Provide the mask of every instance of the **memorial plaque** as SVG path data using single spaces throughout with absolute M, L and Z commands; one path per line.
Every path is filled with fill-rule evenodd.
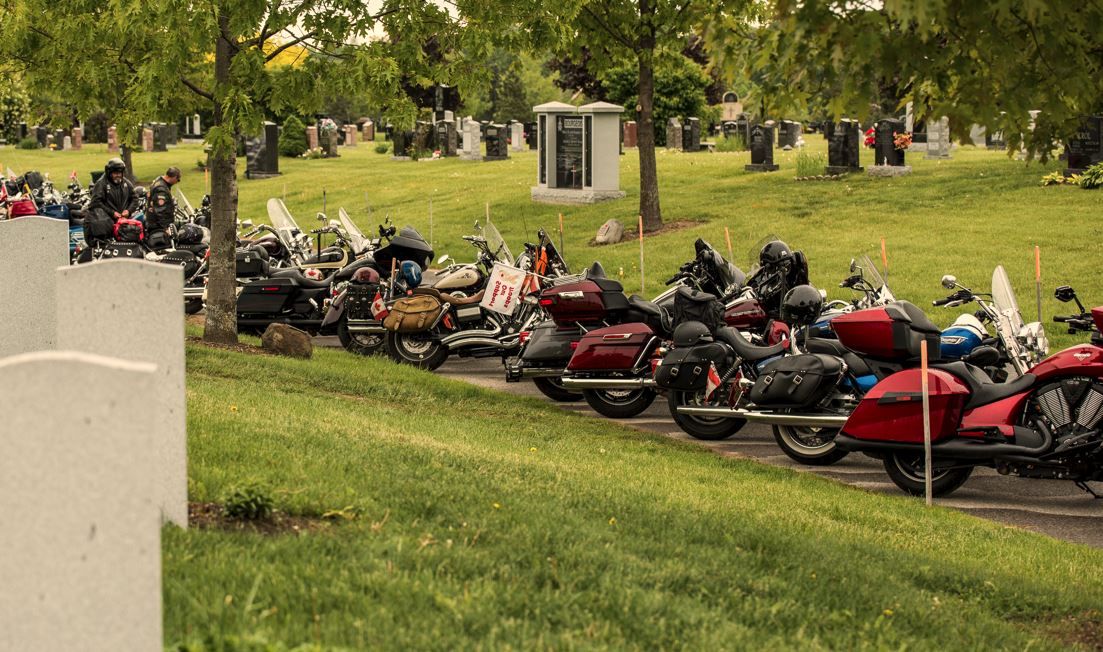
M 1097 116 L 1092 116 L 1084 119 L 1076 133 L 1066 143 L 1067 174 L 1074 174 L 1081 173 L 1089 167 L 1103 160 L 1103 133 L 1103 117 Z
M 580 189 L 584 183 L 582 175 L 584 146 L 583 138 L 584 122 L 583 117 L 573 116 L 556 116 L 556 187 Z

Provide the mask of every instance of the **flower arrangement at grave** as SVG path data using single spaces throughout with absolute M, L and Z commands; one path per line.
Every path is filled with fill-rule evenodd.
M 874 148 L 876 142 L 875 129 L 871 126 L 864 134 L 864 139 L 863 143 L 866 148 Z
M 331 134 L 336 132 L 338 128 L 336 123 L 332 119 L 328 118 L 323 118 L 319 124 L 319 131 L 323 134 Z
M 908 132 L 898 133 L 894 132 L 893 136 L 894 148 L 899 151 L 907 150 L 912 145 L 912 134 Z

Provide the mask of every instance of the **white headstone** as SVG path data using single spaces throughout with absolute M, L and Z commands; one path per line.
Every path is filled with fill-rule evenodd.
M 25 352 L 54 349 L 56 341 L 55 302 L 55 269 L 68 264 L 69 229 L 67 221 L 50 218 L 29 216 L 0 222 L 0 333 L 0 358 Z
M 464 120 L 463 129 L 463 143 L 460 158 L 468 160 L 481 160 L 482 156 L 481 151 L 481 127 L 480 123 L 469 116 Z
M 510 125 L 510 140 L 511 138 L 510 147 L 511 151 L 523 151 L 526 149 L 526 145 L 524 137 L 524 124 L 517 122 L 515 122 Z
M 29 353 L 0 360 L 0 413 L 5 421 L 0 433 L 0 574 L 0 650 L 162 650 L 161 513 L 153 499 L 151 453 L 155 431 L 135 408 L 134 395 L 125 388 L 143 388 L 152 384 L 156 366 L 68 351 Z
M 57 270 L 57 348 L 83 351 L 134 361 L 152 362 L 158 365 L 157 380 L 138 388 L 116 388 L 132 407 L 133 416 L 156 434 L 157 496 L 166 520 L 187 527 L 187 467 L 183 295 L 183 277 L 181 267 L 136 260 L 110 260 Z
M 951 140 L 948 117 L 944 116 L 938 120 L 928 123 L 927 132 L 927 151 L 926 158 L 931 159 L 947 159 L 951 158 Z
M 63 137 L 63 149 L 68 150 L 72 149 L 72 137 L 67 135 Z
M 973 145 L 979 147 L 983 147 L 987 144 L 985 138 L 986 132 L 985 127 L 977 124 L 973 124 L 970 130 L 970 140 Z

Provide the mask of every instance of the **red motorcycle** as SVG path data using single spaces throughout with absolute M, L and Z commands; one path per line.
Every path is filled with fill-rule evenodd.
M 1103 306 L 1086 312 L 1077 300 L 1081 315 L 1054 319 L 1067 324 L 1071 332 L 1092 331 L 1091 344 L 1074 346 L 1047 358 L 1013 381 L 995 384 L 976 368 L 964 362 L 931 364 L 928 371 L 933 494 L 947 495 L 962 485 L 977 466 L 991 467 L 1001 474 L 1030 478 L 1070 480 L 1096 498 L 1103 498 L 1085 483 L 1103 480 L 1103 352 Z M 890 375 L 867 392 L 834 441 L 840 449 L 862 452 L 882 460 L 890 479 L 905 492 L 918 495 L 925 493 L 924 462 L 924 434 L 920 370 L 912 368 Z M 885 353 L 896 351 L 913 352 L 928 334 L 874 314 L 878 310 L 870 310 L 863 321 L 850 324 L 870 347 Z M 1075 300 L 1075 293 L 1067 286 L 1057 289 L 1058 300 Z

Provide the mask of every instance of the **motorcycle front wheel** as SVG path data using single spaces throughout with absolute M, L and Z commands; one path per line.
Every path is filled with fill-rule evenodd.
M 397 362 L 411 365 L 426 370 L 435 370 L 443 364 L 448 356 L 448 348 L 432 337 L 430 332 L 408 333 L 400 333 L 388 331 L 385 336 L 385 345 L 389 356 Z
M 367 356 L 379 353 L 385 343 L 383 334 L 369 333 L 353 333 L 349 331 L 347 319 L 343 318 L 338 322 L 337 333 L 338 338 L 345 350 L 354 354 Z
M 776 443 L 787 456 L 799 463 L 814 466 L 825 466 L 833 464 L 846 456 L 849 452 L 838 448 L 834 440 L 839 430 L 835 429 L 801 426 L 773 426 L 773 432 Z
M 710 441 L 723 440 L 733 435 L 741 429 L 746 423 L 746 419 L 690 415 L 679 413 L 677 408 L 685 406 L 703 406 L 703 392 L 671 390 L 668 394 L 668 405 L 672 418 L 683 431 L 697 439 Z
M 615 390 L 591 389 L 583 390 L 583 396 L 590 407 L 600 414 L 609 418 L 630 418 L 636 416 L 644 411 L 652 404 L 656 397 L 656 392 L 648 388 L 627 390 Z
M 583 394 L 571 391 L 563 387 L 561 378 L 557 377 L 536 377 L 532 379 L 537 389 L 547 397 L 557 402 L 575 402 L 583 399 Z
M 920 496 L 925 495 L 924 458 L 923 454 L 893 453 L 884 458 L 884 467 L 891 480 L 902 490 L 910 494 Z M 970 466 L 961 467 L 945 466 L 940 468 L 936 462 L 932 475 L 932 492 L 934 496 L 948 495 L 960 487 L 970 476 L 974 467 Z

